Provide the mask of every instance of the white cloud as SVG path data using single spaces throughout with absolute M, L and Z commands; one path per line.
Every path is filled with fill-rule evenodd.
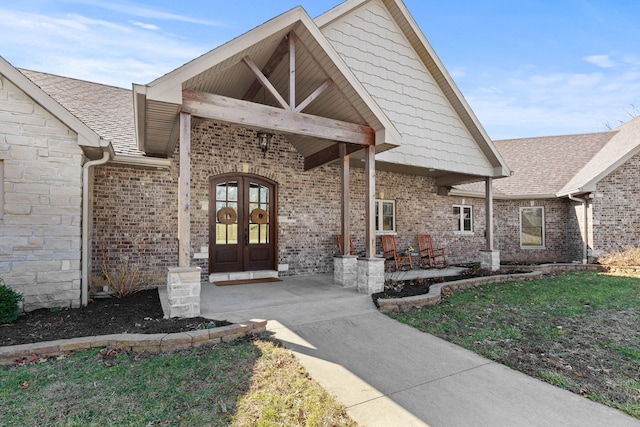
M 612 61 L 609 55 L 590 55 L 592 56 L 587 56 L 583 58 L 585 61 L 595 65 L 602 68 L 612 68 L 616 66 L 616 62 Z
M 130 21 L 131 24 L 138 27 L 149 30 L 155 31 L 159 31 L 160 29 L 161 28 L 153 24 L 148 24 L 140 22 L 136 22 Z
M 216 46 L 212 40 L 206 45 L 154 31 L 140 25 L 126 25 L 79 15 L 69 15 L 58 17 L 39 14 L 12 11 L 0 8 L 0 21 L 4 24 L 0 35 L 1 55 L 15 66 L 129 88 L 132 82 L 146 83 L 197 57 Z
M 483 125 L 491 137 L 495 139 L 596 132 L 605 131 L 604 122 L 617 123 L 630 119 L 629 114 L 624 111 L 631 105 L 640 105 L 640 61 L 627 60 L 623 61 L 616 56 L 618 67 L 601 69 L 596 73 L 573 72 L 562 72 L 544 73 L 529 68 L 517 70 L 502 69 L 498 72 L 490 73 L 470 86 L 469 82 L 462 80 L 457 82 Z
M 225 26 L 220 22 L 214 21 L 166 12 L 155 8 L 151 8 L 131 3 L 120 4 L 114 1 L 90 0 L 69 0 L 72 2 L 91 6 L 122 13 L 129 15 L 153 19 L 182 22 L 210 26 Z

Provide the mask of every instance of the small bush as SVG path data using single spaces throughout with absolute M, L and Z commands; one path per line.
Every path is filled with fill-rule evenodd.
M 598 258 L 598 263 L 605 266 L 612 266 L 621 267 L 636 266 L 640 265 L 640 247 L 634 247 L 628 246 L 622 251 L 609 253 L 603 256 Z
M 13 290 L 4 284 L 4 282 L 0 277 L 0 324 L 10 323 L 17 319 L 19 315 L 19 302 L 23 300 L 23 295 Z

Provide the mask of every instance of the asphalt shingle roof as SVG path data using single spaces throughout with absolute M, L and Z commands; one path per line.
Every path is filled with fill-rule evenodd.
M 126 89 L 60 76 L 28 70 L 20 69 L 23 74 L 105 140 L 110 140 L 116 154 L 140 156 L 144 155 L 137 148 L 135 136 L 132 92 Z
M 493 180 L 495 195 L 516 196 L 529 196 L 552 195 L 558 192 L 616 135 L 616 131 L 609 132 L 541 137 L 503 140 L 493 141 L 496 147 L 514 173 L 511 177 Z M 474 183 L 455 187 L 462 190 L 484 193 L 484 183 Z

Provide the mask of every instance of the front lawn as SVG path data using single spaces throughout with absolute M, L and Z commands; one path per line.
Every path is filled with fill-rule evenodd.
M 586 272 L 562 274 L 539 279 L 488 285 L 453 293 L 439 305 L 402 313 L 388 314 L 395 319 L 464 347 L 486 357 L 543 380 L 640 418 L 640 279 Z
M 267 340 L 257 339 L 240 339 L 233 342 L 168 354 L 153 355 L 141 353 L 128 354 L 116 349 L 107 349 L 78 352 L 67 358 L 24 366 L 0 367 L 0 424 L 4 426 L 103 426 L 110 425 L 133 426 L 257 426 L 281 425 L 294 426 L 314 425 L 353 426 L 343 407 L 339 405 L 316 383 L 306 373 L 291 353 Z

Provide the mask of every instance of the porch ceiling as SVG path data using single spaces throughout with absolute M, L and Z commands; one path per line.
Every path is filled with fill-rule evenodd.
M 145 86 L 134 85 L 134 98 L 138 144 L 141 150 L 153 155 L 169 155 L 174 150 L 179 134 L 178 114 L 182 108 L 182 90 L 188 90 L 248 101 L 282 109 L 280 104 L 270 92 L 257 83 L 256 76 L 242 58 L 248 58 L 261 70 L 284 100 L 290 103 L 290 65 L 288 37 L 293 32 L 295 40 L 295 105 L 300 106 L 307 98 L 314 99 L 299 112 L 304 114 L 372 128 L 375 132 L 376 152 L 381 152 L 400 144 L 400 135 L 395 128 L 340 59 L 302 8 L 296 8 L 223 45 Z M 286 133 L 289 141 L 305 158 L 335 145 L 334 141 L 301 135 L 295 133 Z M 203 120 L 194 115 L 193 124 L 197 125 Z M 323 85 L 328 86 L 323 90 L 319 90 Z

